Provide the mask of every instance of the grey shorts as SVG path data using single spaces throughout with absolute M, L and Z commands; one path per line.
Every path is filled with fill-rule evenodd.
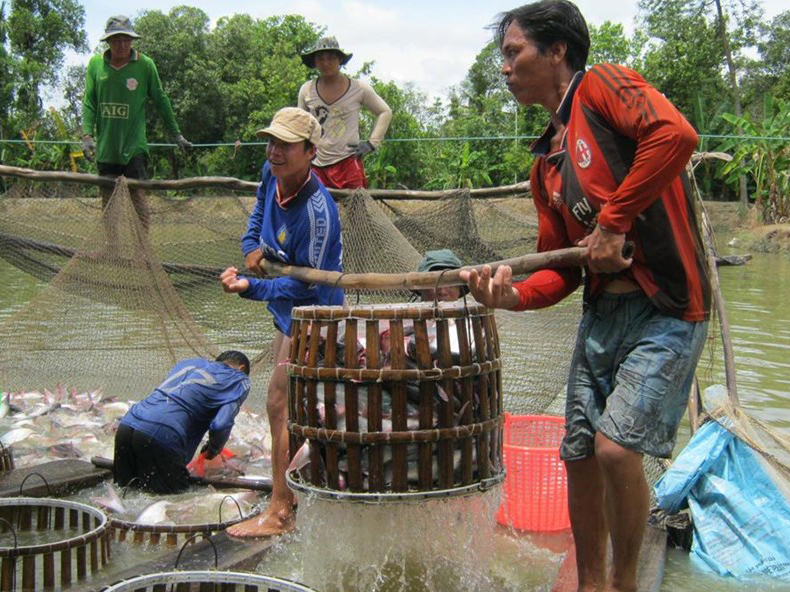
M 625 294 L 603 294 L 584 312 L 579 328 L 569 376 L 566 409 L 566 435 L 561 446 L 560 455 L 563 460 L 580 460 L 594 455 L 594 438 L 597 431 L 625 448 L 658 457 L 671 458 L 678 426 L 684 413 L 695 369 L 707 335 L 707 322 L 689 322 L 662 314 L 642 292 L 638 291 Z

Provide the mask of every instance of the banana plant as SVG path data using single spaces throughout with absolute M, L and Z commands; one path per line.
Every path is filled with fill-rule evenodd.
M 723 114 L 722 118 L 736 130 L 740 129 L 745 136 L 726 140 L 722 149 L 732 154 L 733 158 L 723 169 L 728 182 L 735 182 L 740 175 L 748 176 L 754 185 L 755 204 L 759 208 L 765 223 L 778 223 L 790 220 L 790 145 L 786 142 L 790 132 L 790 106 L 786 101 L 767 95 L 764 98 L 762 119 L 754 122 L 749 115 L 739 116 L 732 114 Z
M 721 140 L 711 137 L 729 132 L 729 125 L 723 121 L 722 114 L 726 112 L 727 102 L 723 100 L 714 105 L 710 105 L 700 92 L 694 98 L 693 124 L 700 136 L 698 151 L 703 152 L 709 152 L 721 150 Z M 707 160 L 703 160 L 695 169 L 695 175 L 701 191 L 706 198 L 715 195 L 723 182 L 719 177 L 721 170 L 718 163 Z

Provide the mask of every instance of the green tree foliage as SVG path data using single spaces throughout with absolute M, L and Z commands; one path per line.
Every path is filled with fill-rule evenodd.
M 7 31 L 13 74 L 15 80 L 13 101 L 15 110 L 28 115 L 39 116 L 42 105 L 40 90 L 43 85 L 57 83 L 66 48 L 81 51 L 87 50 L 86 35 L 84 31 L 84 8 L 75 0 L 13 0 L 7 25 Z
M 263 20 L 255 20 L 246 15 L 234 15 L 233 17 L 220 19 L 212 36 L 211 50 L 221 57 L 220 77 L 223 97 L 228 101 L 226 128 L 246 139 L 253 137 L 254 130 L 270 120 L 274 113 L 283 106 L 295 104 L 299 88 L 308 76 L 308 69 L 301 63 L 300 54 L 314 44 L 321 32 L 316 26 L 309 23 L 300 16 L 271 17 Z
M 727 95 L 726 85 L 722 75 L 723 51 L 715 26 L 696 3 L 691 4 L 684 0 L 641 0 L 639 4 L 646 30 L 650 38 L 645 51 L 642 74 L 652 84 L 661 90 L 690 119 L 694 111 L 694 104 L 700 94 L 705 103 L 712 102 L 715 98 Z
M 512 98 L 506 86 L 504 77 L 501 72 L 502 64 L 502 58 L 498 46 L 492 40 L 478 54 L 466 77 L 460 86 L 460 94 L 470 108 L 478 114 L 483 114 L 489 111 L 492 103 L 497 104 L 503 104 L 509 102 Z
M 316 41 L 322 31 L 299 16 L 292 15 L 258 20 L 244 14 L 221 18 L 212 31 L 208 17 L 201 9 L 178 5 L 167 14 L 157 11 L 146 11 L 136 19 L 135 28 L 142 37 L 136 44 L 137 48 L 154 59 L 165 89 L 171 100 L 184 136 L 196 143 L 256 142 L 254 132 L 268 123 L 279 108 L 295 104 L 299 87 L 307 79 L 308 71 L 298 55 Z M 203 150 L 189 154 L 185 174 L 215 174 L 218 169 L 224 174 L 247 178 L 256 177 L 266 153 L 261 146 L 240 151 L 233 147 L 223 147 L 209 151 Z M 159 114 L 150 113 L 149 129 L 158 130 L 159 137 L 166 137 Z M 172 151 L 168 154 L 171 166 L 176 166 L 183 157 Z
M 183 134 L 194 143 L 214 142 L 224 128 L 224 114 L 216 65 L 209 55 L 209 18 L 201 9 L 185 6 L 176 6 L 167 14 L 157 11 L 145 11 L 135 21 L 135 30 L 142 37 L 135 42 L 135 48 L 154 59 L 164 87 L 171 101 Z M 180 176 L 181 163 L 187 158 L 189 173 L 195 170 L 195 159 L 199 157 L 193 153 L 183 155 L 174 149 L 165 151 L 159 150 L 152 154 L 151 169 L 155 175 L 159 169 L 171 168 L 173 177 Z M 147 128 L 149 137 L 156 141 L 166 141 L 168 136 L 159 113 L 150 108 L 147 112 Z
M 299 86 L 308 78 L 308 69 L 302 64 L 299 54 L 315 43 L 322 30 L 299 16 L 292 15 L 256 20 L 246 15 L 236 15 L 220 19 L 211 37 L 209 48 L 219 67 L 220 90 L 225 111 L 223 142 L 237 141 L 248 142 L 256 140 L 254 132 L 269 122 L 276 111 L 282 107 L 296 104 Z M 252 173 L 255 178 L 266 155 L 261 147 L 255 150 L 233 151 L 226 149 L 216 155 L 229 174 L 247 177 Z
M 73 132 L 81 130 L 82 112 L 82 102 L 84 93 L 87 63 L 76 65 L 72 65 L 67 68 L 66 73 L 62 81 L 63 97 L 65 101 L 65 105 L 60 111 L 61 116 L 67 128 Z
M 763 12 L 758 3 L 751 0 L 640 0 L 640 19 L 650 40 L 644 54 L 642 72 L 649 81 L 657 86 L 689 119 L 701 133 L 710 133 L 723 123 L 715 114 L 725 110 L 740 116 L 748 106 L 744 101 L 739 82 L 743 77 L 743 70 L 749 63 L 747 50 L 754 47 Z M 716 194 L 722 194 L 733 188 L 722 187 L 706 166 L 697 170 L 701 186 Z M 746 205 L 747 195 L 746 178 L 741 178 L 736 188 L 742 202 Z M 707 149 L 718 150 L 718 142 L 712 141 Z
M 81 5 L 74 0 L 13 0 L 8 11 L 6 1 L 0 2 L 0 139 L 7 138 L 26 141 L 18 144 L 0 144 L 0 162 L 34 168 L 71 168 L 71 145 L 37 144 L 34 139 L 69 139 L 69 131 L 63 120 L 55 110 L 43 111 L 41 95 L 43 87 L 58 83 L 66 49 L 81 51 L 86 49 L 86 36 L 83 29 L 84 11 Z
M 591 44 L 588 65 L 593 65 L 599 63 L 613 63 L 638 68 L 636 61 L 646 40 L 642 34 L 637 33 L 630 40 L 626 35 L 622 24 L 606 21 L 599 26 L 588 24 Z
M 502 61 L 498 46 L 492 41 L 485 46 L 477 56 L 465 79 L 451 93 L 446 117 L 436 131 L 442 136 L 459 140 L 443 142 L 435 153 L 426 187 L 436 188 L 475 187 L 513 183 L 526 179 L 531 158 L 523 141 L 516 136 L 535 135 L 546 125 L 547 117 L 542 109 L 520 107 L 509 92 L 501 73 Z M 493 141 L 488 138 L 497 136 L 507 139 Z
M 744 85 L 747 96 L 757 106 L 761 105 L 760 98 L 767 93 L 785 100 L 790 100 L 790 11 L 784 11 L 775 17 L 761 28 L 761 37 L 757 44 L 760 59 L 750 62 L 745 69 Z
M 728 79 L 727 46 L 731 52 L 736 70 L 746 62 L 745 50 L 754 45 L 756 31 L 763 12 L 756 2 L 738 0 L 722 1 L 698 0 L 639 0 L 639 21 L 649 39 L 644 49 L 642 73 L 648 81 L 657 86 L 689 118 L 693 117 L 695 103 L 700 96 L 704 104 L 718 106 L 721 96 L 733 100 L 732 82 Z M 724 23 L 720 22 L 717 7 L 721 7 Z
M 700 136 L 698 150 L 702 152 L 710 152 L 723 150 L 722 141 L 719 137 L 733 133 L 732 126 L 722 118 L 731 104 L 727 97 L 719 98 L 716 103 L 706 105 L 700 93 L 695 97 L 693 117 L 691 117 Z M 720 161 L 705 159 L 695 167 L 695 176 L 702 194 L 706 196 L 714 196 L 719 199 L 737 199 L 737 179 L 731 184 L 727 184 Z
M 135 44 L 136 48 L 151 57 L 155 62 L 164 86 L 179 117 L 179 124 L 184 135 L 194 142 L 209 142 L 215 140 L 224 127 L 224 112 L 219 89 L 219 79 L 216 65 L 209 55 L 209 18 L 201 9 L 179 5 L 166 14 L 156 11 L 149 11 L 142 14 L 135 20 L 135 30 L 142 36 Z M 166 138 L 163 125 L 158 113 L 148 111 L 148 130 L 157 129 L 159 138 Z
M 786 142 L 771 138 L 787 138 L 790 134 L 790 103 L 765 94 L 762 118 L 757 118 L 748 114 L 740 117 L 732 114 L 724 114 L 723 118 L 734 129 L 742 130 L 753 139 L 747 141 L 740 138 L 731 138 L 721 147 L 732 154 L 733 158 L 724 169 L 730 181 L 742 175 L 749 177 L 753 184 L 753 196 L 765 222 L 773 223 L 790 221 L 790 147 Z
M 12 59 L 6 47 L 7 43 L 7 24 L 5 16 L 5 1 L 0 2 L 0 140 L 6 135 L 7 120 L 9 115 L 9 109 L 13 98 L 14 86 L 12 71 L 13 65 Z M 0 146 L 0 152 L 4 148 Z M 4 159 L 0 158 L 0 162 Z
M 393 82 L 382 82 L 374 77 L 371 81 L 373 88 L 387 103 L 393 111 L 393 115 L 387 136 L 393 140 L 384 142 L 380 148 L 365 158 L 365 168 L 371 187 L 389 188 L 394 187 L 422 187 L 425 182 L 425 168 L 424 164 L 429 152 L 424 142 L 411 142 L 394 141 L 400 138 L 415 138 L 422 139 L 426 137 L 424 123 L 428 117 L 425 108 L 428 97 L 409 84 L 401 87 Z M 364 137 L 366 131 L 371 129 L 373 118 L 370 113 L 363 111 L 360 134 Z
M 767 29 L 767 37 L 758 45 L 763 65 L 766 74 L 772 83 L 772 90 L 778 96 L 790 100 L 790 11 L 785 11 L 773 19 Z

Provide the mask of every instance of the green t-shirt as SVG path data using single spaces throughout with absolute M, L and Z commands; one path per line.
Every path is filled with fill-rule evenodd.
M 133 49 L 130 61 L 119 69 L 112 67 L 109 61 L 110 54 L 108 49 L 103 55 L 93 55 L 88 65 L 83 103 L 82 124 L 83 133 L 95 136 L 98 162 L 126 165 L 135 155 L 148 154 L 145 125 L 146 121 L 145 105 L 149 98 L 153 101 L 163 118 L 166 126 L 174 136 L 180 133 L 169 99 L 163 90 L 156 66 L 151 58 Z

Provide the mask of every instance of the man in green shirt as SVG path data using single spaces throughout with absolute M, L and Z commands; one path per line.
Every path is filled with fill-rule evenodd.
M 178 145 L 184 149 L 192 146 L 181 134 L 169 99 L 163 90 L 157 69 L 152 59 L 131 47 L 133 39 L 139 38 L 127 16 L 115 16 L 108 19 L 102 41 L 107 41 L 109 48 L 103 54 L 92 57 L 87 68 L 82 117 L 83 149 L 86 158 L 96 157 L 99 175 L 116 177 L 121 175 L 137 179 L 147 179 L 146 164 L 148 153 L 145 124 L 145 110 L 147 99 L 153 101 Z M 140 189 L 131 191 L 132 200 L 144 230 L 149 227 L 149 211 L 146 196 Z M 100 190 L 104 210 L 113 190 L 103 186 Z

